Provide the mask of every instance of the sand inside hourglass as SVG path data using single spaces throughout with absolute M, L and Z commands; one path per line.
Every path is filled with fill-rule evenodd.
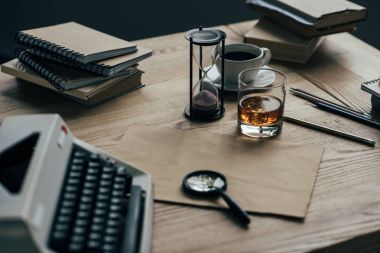
M 202 79 L 200 83 L 201 87 L 200 91 L 193 97 L 193 110 L 194 110 L 200 113 L 211 113 L 217 110 L 218 106 L 218 100 L 217 91 L 212 82 L 206 79 Z

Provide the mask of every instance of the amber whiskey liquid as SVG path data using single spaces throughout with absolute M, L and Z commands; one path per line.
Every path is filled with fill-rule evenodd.
M 283 110 L 283 104 L 280 99 L 273 96 L 265 95 L 267 96 L 261 96 L 249 95 L 244 97 L 240 101 L 238 110 L 239 118 L 242 123 L 247 124 L 258 126 L 266 126 L 276 124 L 282 120 Z
M 254 136 L 258 135 L 258 137 L 265 137 L 277 135 L 281 129 L 283 112 L 284 108 L 284 103 L 278 98 L 274 96 L 268 95 L 264 95 L 260 96 L 256 95 L 248 95 L 241 98 L 239 102 L 238 111 L 239 124 L 241 132 L 244 134 Z

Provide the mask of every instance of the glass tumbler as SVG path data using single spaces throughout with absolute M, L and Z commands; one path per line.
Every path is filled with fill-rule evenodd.
M 238 80 L 238 128 L 241 134 L 251 137 L 258 138 L 263 138 L 276 136 L 281 133 L 286 93 L 286 76 L 279 71 L 267 68 L 254 68 L 252 69 L 248 69 L 240 73 Z

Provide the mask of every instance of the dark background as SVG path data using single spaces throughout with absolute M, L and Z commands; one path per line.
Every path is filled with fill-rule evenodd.
M 50 25 L 68 21 L 75 21 L 85 25 L 127 40 L 133 40 L 177 32 L 182 32 L 200 25 L 207 26 L 212 26 L 254 19 L 259 16 L 247 8 L 244 0 L 192 0 L 188 1 L 174 0 L 147 0 L 143 1 L 139 0 L 67 0 L 63 1 L 53 0 L 14 0 L 0 2 L 0 21 L 1 25 L 0 34 L 0 63 L 13 58 L 15 45 L 13 41 L 13 37 L 16 31 Z M 380 0 L 356 0 L 355 2 L 367 7 L 370 11 L 368 20 L 359 24 L 355 35 L 376 47 L 380 49 L 380 37 L 377 26 L 380 22 L 380 15 L 376 13 L 380 6 Z M 329 0 L 315 0 L 327 2 Z

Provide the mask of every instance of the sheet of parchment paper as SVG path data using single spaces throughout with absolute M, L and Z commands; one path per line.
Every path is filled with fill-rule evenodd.
M 225 205 L 221 199 L 212 201 L 193 198 L 183 193 L 181 186 L 183 177 L 191 171 L 204 169 L 218 171 L 225 175 L 228 181 L 227 191 L 243 208 L 249 212 L 267 213 L 305 218 L 323 152 L 323 146 L 315 145 L 290 143 L 265 139 L 261 140 L 254 140 L 240 136 L 226 135 L 190 130 L 183 130 L 135 125 L 129 129 L 113 151 L 113 155 L 125 160 L 132 165 L 151 174 L 155 189 L 155 199 L 163 201 L 201 206 L 220 207 L 225 209 Z

